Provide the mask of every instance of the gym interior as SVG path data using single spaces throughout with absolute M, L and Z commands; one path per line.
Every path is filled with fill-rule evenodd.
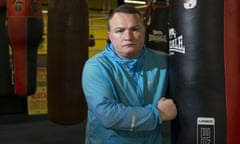
M 210 9 L 219 8 L 225 9 L 217 13 L 222 17 L 213 18 L 213 24 L 206 22 L 201 26 L 193 22 L 189 14 L 195 13 L 191 10 L 206 3 L 199 0 L 189 0 L 191 4 L 187 5 L 188 1 L 182 2 L 182 5 L 188 12 L 182 10 L 175 5 L 176 1 L 172 0 L 91 0 L 86 1 L 88 7 L 78 7 L 79 3 L 74 0 L 65 1 L 63 0 L 40 0 L 43 28 L 43 32 L 41 36 L 41 41 L 37 47 L 36 72 L 35 90 L 29 94 L 18 95 L 13 93 L 0 95 L 0 144 L 83 144 L 85 139 L 86 117 L 86 104 L 83 99 L 76 109 L 71 110 L 71 103 L 63 103 L 67 107 L 57 106 L 53 99 L 59 102 L 62 97 L 69 97 L 62 93 L 61 96 L 56 95 L 52 98 L 53 90 L 49 92 L 49 87 L 60 89 L 56 86 L 59 80 L 51 79 L 50 75 L 56 77 L 66 71 L 69 76 L 74 68 L 68 71 L 65 69 L 73 66 L 66 62 L 62 66 L 57 64 L 55 72 L 48 73 L 49 69 L 55 64 L 53 59 L 48 54 L 55 55 L 57 60 L 62 61 L 61 56 L 57 56 L 58 47 L 50 50 L 49 47 L 54 45 L 47 40 L 61 41 L 64 36 L 62 35 L 55 39 L 49 37 L 54 37 L 54 30 L 58 31 L 57 27 L 62 24 L 60 20 L 65 20 L 72 16 L 77 19 L 82 17 L 87 18 L 87 25 L 79 25 L 89 28 L 82 31 L 79 36 L 80 40 L 85 32 L 89 35 L 86 50 L 77 50 L 77 52 L 83 52 L 87 58 L 94 56 L 103 50 L 108 41 L 107 30 L 107 20 L 110 11 L 123 3 L 128 3 L 133 5 L 146 15 L 147 7 L 152 4 L 159 2 L 167 6 L 172 3 L 169 14 L 176 16 L 170 18 L 165 15 L 164 17 L 167 27 L 166 31 L 168 32 L 168 26 L 173 28 L 171 24 L 177 24 L 182 23 L 173 20 L 184 21 L 179 29 L 183 29 L 183 34 L 190 39 L 192 36 L 188 36 L 189 31 L 200 34 L 201 39 L 203 34 L 199 31 L 185 29 L 192 29 L 191 24 L 195 24 L 198 27 L 209 30 L 209 35 L 207 35 L 205 41 L 210 41 L 211 44 L 198 45 L 209 47 L 225 47 L 225 62 L 225 69 L 222 73 L 215 75 L 215 72 L 209 79 L 221 77 L 225 74 L 225 78 L 223 78 L 223 84 L 218 87 L 219 81 L 211 84 L 216 85 L 209 93 L 217 96 L 203 98 L 203 100 L 199 100 L 200 94 L 192 99 L 200 101 L 193 103 L 185 103 L 186 101 L 177 102 L 181 114 L 177 122 L 175 122 L 171 128 L 171 122 L 166 122 L 161 125 L 161 128 L 165 144 L 193 144 L 192 140 L 198 144 L 207 144 L 204 137 L 198 138 L 198 129 L 202 128 L 206 130 L 210 124 L 209 130 L 203 136 L 215 136 L 212 138 L 206 138 L 213 144 L 239 144 L 240 140 L 236 139 L 239 132 L 237 131 L 240 127 L 237 120 L 240 117 L 236 115 L 240 108 L 239 98 L 239 83 L 240 79 L 239 75 L 240 65 L 239 37 L 240 29 L 239 30 L 240 19 L 238 15 L 240 7 L 238 0 L 222 0 L 218 7 L 214 7 L 217 0 L 211 0 L 208 8 L 196 13 L 199 13 L 200 20 L 207 20 L 201 17 L 212 13 Z M 184 53 L 183 48 L 178 42 L 177 46 L 175 40 L 180 40 L 180 34 L 177 38 L 175 33 L 180 31 L 176 25 L 175 29 L 169 29 L 169 45 L 170 49 L 165 49 L 171 56 L 177 53 Z M 217 58 L 210 62 L 203 63 L 189 64 L 189 61 L 194 61 L 201 56 L 197 56 L 194 58 L 189 58 L 187 63 L 183 63 L 189 66 L 201 65 L 220 63 Z M 223 22 L 219 32 L 205 28 L 206 27 L 219 24 L 217 20 L 229 21 L 229 23 Z M 55 14 L 61 12 L 56 5 L 60 8 L 68 7 L 65 9 L 79 9 L 80 14 L 73 14 L 68 17 L 69 11 L 64 10 L 59 15 Z M 209 53 L 218 55 L 222 57 L 221 49 L 215 50 L 208 50 Z M 12 58 L 13 52 L 10 45 L 8 45 L 9 56 L 7 61 L 12 62 Z M 2 17 L 9 13 L 3 12 L 1 6 L 1 26 L 6 23 Z M 193 48 L 197 42 L 194 40 L 189 42 L 185 39 L 186 52 L 188 42 Z M 208 72 L 212 72 L 213 65 L 199 68 L 206 68 Z M 71 117 L 75 111 L 81 112 L 81 116 Z M 184 114 L 194 115 L 194 120 L 189 117 L 187 121 Z M 182 55 L 174 57 L 172 61 L 179 61 L 179 56 L 182 61 Z M 193 93 L 181 89 L 175 93 Z M 80 88 L 78 85 L 71 85 L 78 92 Z M 9 83 L 11 86 L 15 84 L 11 76 Z M 59 16 L 56 22 L 52 20 L 53 16 Z M 221 65 L 215 69 L 222 70 L 224 66 Z M 179 67 L 176 66 L 172 69 L 179 72 Z M 67 48 L 63 49 L 59 48 L 69 54 Z M 171 130 L 177 129 L 173 135 L 170 130 Z M 63 113 L 65 108 L 67 114 L 57 115 Z M 173 85 L 176 87 L 186 88 L 183 86 Z M 69 122 L 67 117 L 75 120 Z M 72 52 L 66 59 L 72 56 L 74 52 Z M 8 67 L 12 68 L 11 64 L 7 63 Z M 191 110 L 186 108 L 188 107 L 195 107 Z M 7 79 L 3 75 L 0 79 Z M 214 104 L 205 101 L 214 101 Z M 50 76 L 52 83 L 48 82 Z M 2 36 L 0 43 L 2 48 Z M 2 67 L 7 65 L 0 63 Z M 208 123 L 213 119 L 214 123 Z M 189 74 L 187 77 L 195 76 Z M 188 139 L 180 141 L 181 138 Z M 222 38 L 215 38 L 222 35 Z M 229 76 L 234 76 L 234 80 Z M 5 85 L 1 89 L 5 90 Z M 192 106 L 196 104 L 202 106 Z M 197 112 L 200 116 L 195 116 Z M 195 132 L 191 135 L 192 130 Z M 215 33 L 214 37 L 211 33 Z M 231 47 L 235 47 L 234 51 Z M 11 71 L 11 75 L 15 72 Z M 60 82 L 64 83 L 64 79 Z M 74 5 L 75 1 L 78 4 Z M 209 10 L 209 13 L 204 11 Z M 156 40 L 155 37 L 150 37 Z M 173 21 L 168 22 L 169 19 Z

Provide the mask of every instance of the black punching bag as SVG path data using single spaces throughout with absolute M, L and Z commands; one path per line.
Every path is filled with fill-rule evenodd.
M 88 23 L 88 5 L 86 0 L 51 0 L 48 4 L 49 8 L 48 23 L 48 46 L 47 75 L 48 97 L 48 111 L 49 119 L 56 123 L 61 124 L 73 124 L 78 123 L 85 119 L 87 111 L 85 99 L 81 87 L 81 75 L 83 66 L 88 57 L 88 46 L 89 42 Z
M 0 0 L 0 96 L 4 96 L 11 95 L 12 93 L 11 73 L 10 64 L 10 60 L 8 44 L 8 40 L 6 26 L 6 0 Z
M 224 27 L 223 22 L 224 21 L 223 17 L 224 7 L 223 0 L 170 0 L 169 7 L 169 22 L 170 26 L 169 31 L 169 54 L 170 90 L 170 95 L 173 96 L 176 101 L 178 112 L 178 116 L 172 123 L 172 144 L 226 144 L 226 109 L 225 90 L 224 67 L 224 35 L 223 31 Z
M 30 95 L 34 93 L 36 89 L 37 57 L 37 50 L 42 38 L 43 27 L 42 14 L 41 4 L 40 0 L 7 0 L 7 20 L 8 32 L 10 43 L 12 48 L 13 68 L 13 75 L 15 95 L 18 96 L 26 96 Z
M 240 110 L 240 34 L 240 14 L 239 16 L 240 10 L 240 1 L 238 0 L 224 0 L 224 40 L 225 62 L 225 71 L 226 87 L 227 113 L 227 144 L 240 144 L 240 137 L 239 139 L 240 133 L 240 122 L 239 124 L 240 116 L 239 114 Z
M 167 2 L 154 2 L 156 3 L 151 3 L 151 4 L 147 6 L 145 14 L 146 35 L 145 38 L 145 45 L 150 48 L 155 50 L 163 52 L 168 53 L 168 47 L 169 49 L 168 42 L 168 5 L 165 3 Z

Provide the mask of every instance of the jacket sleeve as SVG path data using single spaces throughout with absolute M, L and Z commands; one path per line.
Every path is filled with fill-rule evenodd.
M 143 107 L 128 106 L 118 102 L 115 97 L 116 93 L 114 93 L 114 85 L 111 84 L 111 80 L 106 77 L 106 76 L 99 66 L 95 63 L 86 63 L 83 71 L 82 80 L 82 85 L 83 89 L 88 105 L 88 109 L 95 115 L 98 120 L 105 128 L 121 130 L 132 131 L 149 131 L 155 129 L 158 125 L 162 123 L 159 112 L 156 107 L 150 104 Z

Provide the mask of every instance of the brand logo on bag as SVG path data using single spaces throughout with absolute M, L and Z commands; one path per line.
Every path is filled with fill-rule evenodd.
M 149 38 L 148 41 L 152 41 L 153 42 L 158 43 L 162 42 L 167 43 L 167 35 L 165 34 L 160 30 L 152 30 L 152 34 L 149 34 Z
M 172 55 L 176 53 L 176 52 L 178 53 L 185 54 L 185 48 L 183 40 L 183 35 L 177 35 L 177 33 L 175 29 L 174 28 L 170 28 L 169 31 L 169 54 Z
M 215 118 L 207 117 L 198 117 L 197 120 L 197 144 L 215 144 Z
M 191 9 L 196 7 L 197 5 L 197 0 L 184 0 L 184 8 L 187 9 Z

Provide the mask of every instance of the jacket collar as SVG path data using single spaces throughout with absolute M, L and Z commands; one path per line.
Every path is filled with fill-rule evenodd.
M 106 49 L 105 51 L 107 55 L 108 56 L 115 61 L 120 64 L 124 66 L 125 67 L 127 67 L 132 70 L 135 70 L 139 68 L 143 65 L 144 59 L 147 53 L 146 47 L 144 45 L 141 52 L 141 56 L 140 57 L 136 59 L 126 60 L 120 58 L 116 53 L 114 48 L 112 44 L 108 44 L 106 45 Z

